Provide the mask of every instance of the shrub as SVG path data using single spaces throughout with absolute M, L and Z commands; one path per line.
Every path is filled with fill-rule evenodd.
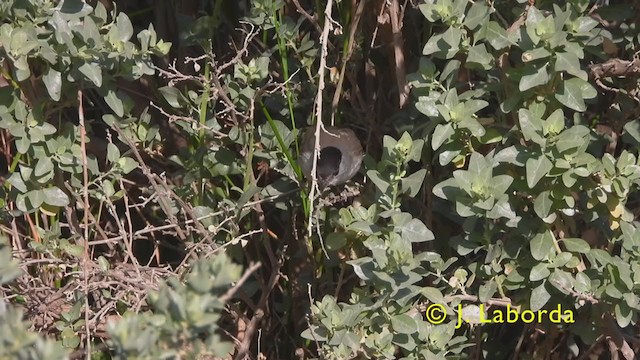
M 640 351 L 637 324 L 640 307 L 640 231 L 637 220 L 640 178 L 637 33 L 634 23 L 640 7 L 576 0 L 562 2 L 433 0 L 414 5 L 391 1 L 306 3 L 297 1 L 195 2 L 147 7 L 141 2 L 82 1 L 12 0 L 0 3 L 0 135 L 7 175 L 2 188 L 3 242 L 0 246 L 0 357 L 54 359 L 71 357 L 128 358 L 308 358 L 489 359 L 542 358 L 555 351 L 563 358 L 606 356 L 634 359 Z M 300 129 L 319 123 L 352 127 L 367 146 L 362 177 L 314 196 L 298 165 Z

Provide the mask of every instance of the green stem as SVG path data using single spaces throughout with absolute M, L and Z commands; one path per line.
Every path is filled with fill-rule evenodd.
M 392 184 L 392 203 L 391 205 L 393 209 L 397 209 L 399 206 L 398 201 L 397 201 L 399 196 L 398 193 L 400 180 L 400 176 L 403 170 L 403 165 L 401 164 L 396 164 L 396 171 L 394 177 L 391 182 Z
M 274 21 L 278 46 L 278 51 L 280 55 L 282 65 L 284 81 L 285 90 L 287 101 L 291 126 L 294 132 L 296 130 L 296 126 L 294 113 L 293 100 L 288 80 L 290 75 L 289 74 L 287 52 L 285 41 L 280 35 L 280 25 L 282 21 L 282 8 L 276 14 L 277 18 L 274 16 Z M 300 153 L 298 140 L 296 137 L 295 141 L 295 145 L 296 153 L 299 154 Z
M 280 133 L 277 128 L 273 119 L 262 101 L 263 100 L 259 100 L 259 104 L 271 128 L 275 135 L 279 145 L 280 149 L 285 156 L 288 162 L 292 167 L 296 175 L 300 182 L 302 182 L 304 177 L 298 164 L 293 158 Z M 309 206 L 306 191 L 303 187 L 301 193 L 301 197 L 304 211 L 307 216 L 309 212 Z

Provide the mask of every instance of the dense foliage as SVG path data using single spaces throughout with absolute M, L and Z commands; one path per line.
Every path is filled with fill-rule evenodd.
M 0 130 L 3 184 L 0 190 L 0 358 L 158 358 L 511 359 L 636 358 L 639 353 L 640 269 L 640 82 L 640 4 L 582 0 L 536 1 L 427 0 L 420 3 L 378 0 L 312 2 L 295 0 L 140 2 L 61 0 L 7 0 L 0 3 Z M 300 131 L 319 122 L 355 129 L 367 152 L 361 173 L 351 182 L 317 193 L 298 166 Z

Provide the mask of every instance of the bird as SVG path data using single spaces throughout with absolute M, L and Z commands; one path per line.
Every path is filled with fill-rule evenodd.
M 319 146 L 320 145 L 319 157 L 317 161 L 316 173 L 319 187 L 323 189 L 327 187 L 342 184 L 351 179 L 359 170 L 364 156 L 364 152 L 361 144 L 352 129 L 346 128 L 330 127 L 320 128 Z M 314 149 L 316 140 L 315 135 L 315 128 L 311 127 L 306 130 L 302 137 L 299 161 L 300 166 L 303 173 L 307 179 L 312 179 L 311 175 L 313 164 Z

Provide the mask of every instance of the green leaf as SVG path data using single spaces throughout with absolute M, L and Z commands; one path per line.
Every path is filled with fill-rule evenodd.
M 42 190 L 32 190 L 26 193 L 26 197 L 29 201 L 30 206 L 29 210 L 39 208 L 42 204 L 44 200 L 45 196 Z
M 118 159 L 117 163 L 122 170 L 124 174 L 127 174 L 133 170 L 138 167 L 138 163 L 133 159 L 128 157 L 123 157 L 119 159 Z
M 34 170 L 34 174 L 38 177 L 40 177 L 53 171 L 54 167 L 53 163 L 49 157 L 41 157 L 37 162 Z
M 463 25 L 471 30 L 475 30 L 479 26 L 483 25 L 489 17 L 489 9 L 484 3 L 480 2 L 474 2 L 467 12 L 464 21 Z
M 556 59 L 554 69 L 557 72 L 565 71 L 570 74 L 575 76 L 583 80 L 588 80 L 588 75 L 585 71 L 581 69 L 580 65 L 580 61 L 577 55 L 572 52 L 557 52 L 556 55 Z
M 67 19 L 75 17 L 77 18 L 85 16 L 92 12 L 92 8 L 88 4 L 81 0 L 64 0 L 56 7 L 59 9 L 60 13 L 64 14 Z
M 616 302 L 614 309 L 615 317 L 617 322 L 620 327 L 624 329 L 630 324 L 633 319 L 634 315 L 634 311 L 627 304 L 623 302 Z
M 347 238 L 344 232 L 332 232 L 326 237 L 325 244 L 327 249 L 331 251 L 336 251 L 340 249 L 344 246 L 345 246 L 347 242 Z
M 15 188 L 20 192 L 23 193 L 27 192 L 27 186 L 23 180 L 20 173 L 18 172 L 14 172 L 7 180 L 8 183 Z
M 551 297 L 545 286 L 545 283 L 544 283 L 533 289 L 531 293 L 530 304 L 531 311 L 536 312 L 543 308 Z
M 420 162 L 422 155 L 423 149 L 425 142 L 423 139 L 415 139 L 417 140 L 413 140 L 410 148 L 411 150 L 405 160 L 405 163 L 409 161 L 411 161 Z
M 535 46 L 540 42 L 540 37 L 537 31 L 537 25 L 545 19 L 541 11 L 534 6 L 532 6 L 527 13 L 526 20 L 526 25 L 525 29 L 527 34 Z
M 552 134 L 550 135 L 556 135 L 560 133 L 564 128 L 564 114 L 562 109 L 558 109 L 552 113 L 543 124 L 544 135 Z
M 530 62 L 535 60 L 544 59 L 552 55 L 551 54 L 551 53 L 543 47 L 541 47 L 524 52 L 521 57 L 523 62 Z
M 479 301 L 483 303 L 488 301 L 493 295 L 496 291 L 497 289 L 497 285 L 495 281 L 489 280 L 489 281 L 479 287 L 478 298 L 479 296 Z
M 635 143 L 636 146 L 640 145 L 640 120 L 634 120 L 626 123 L 624 126 L 625 133 L 624 136 L 626 138 L 630 137 Z
M 418 326 L 416 320 L 410 316 L 405 314 L 401 314 L 392 317 L 391 320 L 392 327 L 395 332 L 402 334 L 412 334 L 418 331 Z
M 311 326 L 302 332 L 301 337 L 302 337 L 309 340 L 320 341 L 327 341 L 328 339 L 328 333 L 326 329 L 326 328 L 320 326 L 312 325 Z
M 62 207 L 69 205 L 69 199 L 65 193 L 59 188 L 54 186 L 43 190 L 44 196 L 44 202 L 49 205 L 53 206 Z
M 381 192 L 384 193 L 386 192 L 389 186 L 389 183 L 381 177 L 380 173 L 376 170 L 368 170 L 366 174 L 372 181 Z
M 574 286 L 575 290 L 579 292 L 587 292 L 591 290 L 591 279 L 583 272 L 580 272 L 576 273 L 576 280 Z
M 509 36 L 506 30 L 500 26 L 500 24 L 494 21 L 490 21 L 487 26 L 487 33 L 486 35 L 487 39 L 493 48 L 497 50 L 500 50 L 510 45 L 515 45 L 515 43 Z
M 590 245 L 584 240 L 579 238 L 563 238 L 562 241 L 568 251 L 588 254 L 591 249 Z
M 371 257 L 361 257 L 354 260 L 347 261 L 347 264 L 351 265 L 354 271 L 359 278 L 363 280 L 370 280 L 373 275 L 373 270 L 375 266 Z
M 541 233 L 536 234 L 530 242 L 530 246 L 531 254 L 535 260 L 540 261 L 546 258 L 553 249 L 553 234 L 548 230 L 546 230 Z
M 111 142 L 107 144 L 107 158 L 109 162 L 114 163 L 118 161 L 120 159 L 121 155 L 119 150 L 117 146 Z
M 504 195 L 503 199 L 499 200 L 488 213 L 486 213 L 487 218 L 493 219 L 497 219 L 503 217 L 513 221 L 516 223 L 509 222 L 507 226 L 510 226 L 510 224 L 517 224 L 518 219 L 517 215 L 513 209 L 512 204 L 508 200 L 508 196 Z
M 493 177 L 491 181 L 491 185 L 493 190 L 492 195 L 497 198 L 498 198 L 506 192 L 511 185 L 514 180 L 512 176 L 504 174 L 506 175 L 500 175 Z
M 75 331 L 70 327 L 66 327 L 61 333 L 62 342 L 63 346 L 70 349 L 74 348 L 78 346 L 80 342 L 80 338 L 75 333 Z
M 49 67 L 47 71 L 42 78 L 46 88 L 52 100 L 56 101 L 60 101 L 62 81 L 61 77 L 61 73 L 54 69 Z
M 547 278 L 550 274 L 551 273 L 547 266 L 547 264 L 543 262 L 540 262 L 533 267 L 530 272 L 529 279 L 532 282 L 536 282 Z
M 549 277 L 548 282 L 563 293 L 567 293 L 569 289 L 573 289 L 573 282 L 574 282 L 573 278 L 569 273 L 558 268 L 557 267 Z
M 555 95 L 556 99 L 561 103 L 566 106 L 574 110 L 582 112 L 586 110 L 586 105 L 583 98 L 582 94 L 578 85 L 572 82 L 566 81 L 565 80 L 559 90 Z
M 599 25 L 599 22 L 592 18 L 588 16 L 582 16 L 575 20 L 573 28 L 575 32 L 582 33 L 588 33 L 598 25 Z M 583 1 L 583 5 L 584 4 L 588 6 L 589 1 Z M 579 11 L 582 12 L 584 11 Z
M 416 109 L 426 116 L 431 117 L 437 117 L 439 114 L 438 109 L 435 103 L 437 99 L 433 97 L 427 96 L 420 96 L 417 103 L 415 105 Z
M 437 184 L 433 189 L 433 194 L 438 197 L 444 199 L 452 200 L 458 193 L 460 186 L 455 178 L 450 178 Z
M 179 108 L 181 107 L 179 99 L 182 99 L 182 95 L 180 91 L 176 88 L 172 86 L 165 86 L 158 89 L 170 106 L 171 106 L 175 108 Z
M 597 93 L 594 87 L 587 82 L 579 78 L 571 78 L 571 79 L 563 81 L 561 86 L 555 94 L 555 98 L 564 105 L 572 109 L 583 113 L 586 109 L 585 99 L 589 99 L 595 97 Z
M 444 44 L 438 43 L 440 51 L 444 52 L 446 53 L 445 57 L 448 59 L 453 58 L 458 52 L 463 33 L 462 29 L 454 27 L 449 27 L 443 34 L 442 40 L 444 41 Z
M 447 59 L 453 58 L 458 53 L 461 39 L 463 34 L 462 29 L 454 27 L 449 27 L 444 33 L 432 36 L 427 42 L 423 49 L 423 55 L 435 54 L 443 57 Z
M 444 42 L 442 34 L 439 34 L 431 36 L 423 48 L 422 53 L 424 55 L 429 55 L 437 52 L 440 51 L 440 42 Z
M 432 303 L 436 304 L 440 304 L 444 303 L 444 296 L 440 290 L 434 287 L 424 287 L 421 291 L 422 295 L 428 300 Z
M 408 196 L 415 197 L 421 189 L 426 173 L 426 169 L 421 169 L 407 177 L 402 179 L 401 182 L 403 192 L 407 192 Z
M 526 67 L 524 70 L 525 75 L 522 76 L 519 83 L 519 91 L 525 91 L 538 86 L 546 84 L 550 81 L 551 78 L 547 68 L 548 66 L 548 62 L 543 65 L 535 64 L 531 66 Z
M 128 16 L 124 12 L 120 12 L 117 17 L 116 22 L 118 38 L 120 41 L 125 42 L 129 41 L 133 35 L 133 27 L 131 22 Z
M 538 216 L 542 219 L 546 218 L 549 214 L 553 203 L 552 199 L 550 197 L 550 191 L 544 191 L 538 195 L 534 202 L 534 210 Z
M 493 56 L 487 52 L 485 44 L 477 44 L 470 49 L 467 58 L 467 64 L 478 64 L 483 70 L 488 70 L 493 68 Z
M 435 4 L 427 3 L 423 3 L 425 4 L 420 4 L 418 7 L 425 17 L 425 18 L 431 22 L 435 22 L 436 21 L 440 18 L 437 11 L 436 12 L 436 8 Z
M 438 124 L 436 127 L 432 136 L 432 140 L 431 142 L 433 150 L 436 150 L 455 133 L 451 123 L 444 124 Z
M 473 181 L 475 183 L 479 182 L 483 185 L 488 185 L 491 178 L 492 172 L 492 168 L 490 164 L 484 156 L 478 152 L 473 152 L 470 157 L 468 169 L 468 173 L 469 172 L 475 175 Z
M 86 62 L 79 67 L 79 71 L 89 79 L 92 83 L 98 87 L 102 87 L 102 72 L 99 64 L 95 63 L 86 63 Z
M 124 116 L 124 106 L 123 102 L 115 91 L 111 89 L 110 88 L 107 92 L 106 96 L 104 97 L 105 101 L 108 105 L 114 112 L 117 116 L 121 117 Z
M 435 239 L 434 235 L 421 220 L 414 218 L 406 224 L 400 227 L 401 233 L 401 238 L 407 239 L 411 242 L 418 242 L 429 241 Z
M 543 137 L 541 135 L 543 128 L 543 124 L 541 119 L 527 109 L 520 109 L 518 112 L 518 118 L 521 130 L 524 138 L 528 141 L 532 141 L 541 146 L 544 141 Z
M 487 128 L 484 136 L 478 137 L 478 141 L 483 144 L 491 144 L 499 142 L 503 139 L 503 137 L 499 130 L 494 128 Z
M 485 135 L 485 130 L 484 128 L 475 118 L 471 117 L 467 117 L 458 123 L 459 128 L 466 129 L 468 129 L 473 136 L 477 138 L 479 138 Z
M 110 264 L 108 260 L 103 256 L 99 256 L 98 259 L 99 266 L 100 268 L 103 272 L 107 272 L 109 270 L 110 266 Z
M 538 182 L 545 176 L 546 176 L 553 167 L 553 165 L 549 159 L 544 155 L 540 155 L 537 159 L 533 158 L 528 159 L 526 163 L 526 170 L 527 184 L 532 190 Z
M 556 143 L 556 147 L 559 152 L 563 153 L 571 149 L 575 149 L 580 147 L 584 145 L 588 140 L 588 136 L 590 132 L 589 128 L 585 126 L 581 125 L 575 125 L 561 132 L 558 137 Z
M 456 170 L 452 174 L 459 188 L 465 191 L 467 194 L 472 195 L 472 184 L 474 183 L 475 177 L 469 171 L 461 170 Z

